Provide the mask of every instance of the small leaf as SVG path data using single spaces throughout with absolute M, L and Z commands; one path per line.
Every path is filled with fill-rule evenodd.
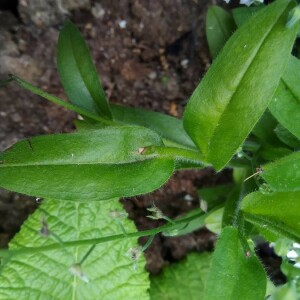
M 153 191 L 165 183 L 172 174 L 174 169 L 174 159 L 166 158 L 161 158 L 157 156 L 140 154 L 139 149 L 152 145 L 162 145 L 160 138 L 153 132 L 145 128 L 139 127 L 113 127 L 100 130 L 75 134 L 70 134 L 43 136 L 19 142 L 9 150 L 4 152 L 3 162 L 0 166 L 0 186 L 10 190 L 38 197 L 77 201 L 105 200 L 115 197 L 128 197 Z
M 276 89 L 285 67 L 297 33 L 298 27 L 287 29 L 285 24 L 288 13 L 294 4 L 290 5 L 291 1 L 281 0 L 277 1 L 258 12 L 233 34 L 203 79 L 194 92 L 187 106 L 184 117 L 184 127 L 203 154 L 206 162 L 212 163 L 217 170 L 222 169 L 228 162 L 244 141 L 267 107 Z M 272 51 L 275 47 L 277 51 Z
M 264 299 L 266 291 L 266 274 L 261 264 L 255 255 L 254 251 L 250 251 L 250 257 L 244 250 L 239 239 L 238 229 L 230 227 L 225 227 L 223 230 L 217 243 L 215 251 L 213 255 L 211 269 L 207 279 L 204 300 L 211 300 L 219 299 L 226 300 L 238 300 L 242 299 L 253 300 Z
M 199 253 L 193 253 L 188 255 L 186 260 L 173 264 L 172 264 L 164 269 L 163 273 L 158 276 L 151 276 L 150 299 L 153 300 L 180 300 L 184 299 L 195 300 L 202 299 L 203 297 L 204 284 L 210 267 L 211 254 L 207 253 L 197 254 Z
M 273 191 L 300 191 L 300 152 L 295 152 L 276 161 L 263 166 L 262 169 L 261 177 L 266 181 Z
M 300 225 L 299 221 L 300 201 L 299 202 L 300 192 L 278 192 L 270 194 L 263 194 L 259 192 L 255 192 L 248 195 L 243 199 L 241 208 L 245 215 L 245 219 L 259 227 L 264 231 L 265 230 L 280 236 L 289 238 L 296 241 L 300 241 Z
M 274 96 L 269 106 L 269 109 L 276 119 L 295 136 L 300 140 L 300 86 L 299 82 L 300 74 L 300 60 L 290 55 L 290 60 L 284 73 Z
M 208 10 L 206 18 L 206 34 L 209 48 L 211 56 L 213 59 L 217 57 L 218 54 L 223 47 L 226 42 L 232 34 L 236 28 L 234 21 L 231 15 L 226 11 L 220 7 L 216 6 L 211 6 Z
M 88 48 L 85 42 L 76 26 L 70 22 L 66 22 L 63 27 L 60 33 L 58 43 L 57 60 L 59 75 L 65 90 L 71 102 L 93 113 L 99 114 L 99 115 L 108 119 L 112 118 L 107 99 L 98 77 L 96 69 L 90 56 Z
M 62 246 L 57 249 L 46 252 L 20 253 L 3 262 L 0 272 L 0 299 L 75 299 L 86 300 L 139 299 L 145 300 L 149 299 L 148 291 L 149 285 L 148 273 L 144 270 L 145 262 L 144 256 L 140 257 L 136 270 L 133 270 L 133 262 L 125 255 L 129 248 L 137 246 L 137 239 L 125 239 L 97 245 L 88 257 L 77 271 L 82 277 L 72 275 L 69 269 L 80 262 L 92 245 L 78 246 L 63 248 L 63 241 L 90 239 L 113 235 L 120 232 L 119 225 L 109 215 L 109 211 L 122 210 L 122 206 L 116 198 L 105 202 L 95 202 L 81 203 L 49 200 L 45 200 L 37 211 L 26 221 L 21 230 L 10 243 L 9 249 L 20 249 L 28 247 L 36 247 L 50 245 L 57 243 L 53 238 L 55 234 L 62 242 Z M 48 224 L 51 233 L 50 237 L 46 238 L 39 235 L 40 223 L 44 216 Z M 128 231 L 135 231 L 135 227 L 132 221 L 125 219 L 121 220 Z

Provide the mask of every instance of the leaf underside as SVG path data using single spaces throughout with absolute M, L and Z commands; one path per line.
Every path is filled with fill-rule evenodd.
M 211 257 L 210 253 L 192 253 L 188 255 L 186 260 L 167 266 L 159 276 L 151 276 L 150 300 L 180 300 L 184 299 L 195 300 L 202 299 L 205 281 L 210 267 Z
M 125 239 L 98 245 L 83 264 L 82 269 L 89 282 L 87 283 L 69 272 L 70 266 L 80 261 L 91 246 L 84 246 L 68 248 L 63 248 L 42 253 L 22 254 L 12 257 L 1 266 L 0 273 L 0 299 L 42 299 L 61 300 L 76 299 L 85 300 L 114 299 L 118 300 L 129 299 L 149 299 L 148 292 L 149 284 L 148 275 L 144 268 L 145 260 L 142 256 L 138 263 L 136 271 L 133 270 L 133 262 L 125 255 L 131 247 L 136 247 L 137 243 L 135 239 Z M 63 241 L 97 238 L 101 236 L 113 235 L 120 232 L 119 225 L 109 215 L 109 211 L 122 210 L 122 206 L 116 198 L 105 202 L 97 202 L 81 203 L 52 200 L 46 200 L 40 207 L 24 224 L 21 230 L 10 243 L 10 249 L 18 249 L 24 247 L 35 247 L 57 243 L 51 236 L 43 237 L 39 235 L 42 217 L 47 222 L 50 230 Z M 123 220 L 124 227 L 129 231 L 134 231 L 135 227 L 132 221 Z

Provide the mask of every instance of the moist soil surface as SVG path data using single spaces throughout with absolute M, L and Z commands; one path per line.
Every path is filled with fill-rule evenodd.
M 214 4 L 224 5 L 223 1 L 203 0 L 124 0 L 120 1 L 114 0 L 91 1 L 87 0 L 53 0 L 49 1 L 27 0 L 14 1 L 4 0 L 0 5 L 0 79 L 5 79 L 8 73 L 13 73 L 61 98 L 66 99 L 64 92 L 59 80 L 55 62 L 55 50 L 60 29 L 65 19 L 71 19 L 79 28 L 86 39 L 106 93 L 111 102 L 165 113 L 180 118 L 189 97 L 211 64 L 205 36 L 205 16 L 208 6 Z M 42 134 L 69 132 L 74 131 L 73 121 L 77 116 L 73 113 L 33 95 L 13 84 L 0 90 L 0 151 L 10 146 L 18 140 Z M 121 200 L 130 217 L 134 220 L 139 230 L 146 230 L 163 224 L 163 221 L 154 221 L 146 218 L 148 208 L 154 204 L 168 217 L 175 218 L 199 206 L 198 189 L 232 181 L 231 170 L 226 170 L 217 174 L 211 169 L 177 172 L 167 184 L 157 191 L 145 196 Z M 205 228 L 181 237 L 165 237 L 158 235 L 146 252 L 148 272 L 158 274 L 165 265 L 183 258 L 191 251 L 209 251 L 213 249 L 216 237 Z M 5 247 L 27 217 L 39 204 L 31 197 L 0 190 L 0 247 Z M 262 257 L 267 256 L 269 274 L 280 279 L 278 272 L 278 260 L 265 245 L 259 252 Z

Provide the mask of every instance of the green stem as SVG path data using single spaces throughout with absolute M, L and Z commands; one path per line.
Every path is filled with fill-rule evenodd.
M 197 162 L 204 166 L 209 166 L 208 164 L 203 162 L 203 158 L 201 153 L 199 151 L 189 150 L 184 148 L 170 147 L 151 146 L 146 148 L 145 149 L 144 154 L 158 154 L 162 156 L 169 156 L 174 158 L 179 157 Z
M 63 245 L 65 248 L 72 247 L 96 244 L 95 245 L 113 241 L 120 240 L 126 238 L 137 238 L 147 236 L 151 236 L 167 230 L 171 230 L 175 228 L 179 224 L 187 223 L 201 216 L 202 212 L 201 213 L 194 215 L 190 217 L 186 217 L 175 221 L 175 225 L 169 223 L 160 227 L 149 230 L 127 233 L 127 236 L 125 238 L 123 233 L 114 235 L 97 238 L 91 239 L 79 240 L 63 242 Z M 13 255 L 17 255 L 29 253 L 31 254 L 36 253 L 54 250 L 60 249 L 63 246 L 59 243 L 60 244 L 55 244 L 37 247 L 26 247 L 18 249 L 6 250 L 0 250 L 0 257 L 7 257 Z
M 95 248 L 96 246 L 96 244 L 94 244 L 94 246 L 93 244 L 84 256 L 79 263 L 79 265 L 82 265 L 84 262 L 92 252 Z
M 107 125 L 115 125 L 115 122 L 106 119 L 96 115 L 77 106 L 67 102 L 57 97 L 45 92 L 42 90 L 34 86 L 28 82 L 14 75 L 10 75 L 10 78 L 6 81 L 14 81 L 21 86 L 26 89 L 37 95 L 38 95 L 54 103 L 64 107 L 81 115 L 89 118 L 98 122 L 100 122 Z
M 143 246 L 141 251 L 143 252 L 150 246 L 153 241 L 155 237 L 155 233 L 154 235 L 151 235 L 147 241 L 144 246 Z
M 118 224 L 121 229 L 121 230 L 123 233 L 125 237 L 127 237 L 127 233 L 124 227 L 122 222 L 120 220 L 116 219 L 115 220 L 117 224 Z
M 14 78 L 9 77 L 11 78 L 9 78 L 5 80 L 1 80 L 0 83 L 0 87 L 6 86 L 7 85 L 14 80 L 12 79 Z

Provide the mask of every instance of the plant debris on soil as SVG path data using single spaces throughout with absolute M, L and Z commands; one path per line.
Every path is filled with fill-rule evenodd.
M 57 96 L 66 99 L 63 89 L 59 81 L 55 60 L 55 52 L 59 31 L 65 19 L 71 19 L 79 28 L 87 42 L 101 79 L 102 84 L 111 102 L 165 113 L 177 117 L 181 117 L 187 100 L 211 64 L 205 37 L 205 16 L 208 5 L 224 3 L 220 0 L 155 0 L 151 1 L 143 0 L 103 0 L 99 1 L 83 0 L 52 0 L 48 1 L 30 0 L 9 1 L 5 0 L 0 5 L 0 79 L 5 79 L 8 73 L 13 73 Z M 43 134 L 70 132 L 74 130 L 73 120 L 77 117 L 74 113 L 46 101 L 13 84 L 0 90 L 0 152 L 20 139 Z M 146 218 L 148 208 L 154 203 L 166 216 L 173 218 L 183 214 L 200 205 L 197 188 L 231 182 L 231 172 L 227 170 L 217 174 L 211 169 L 177 172 L 166 185 L 157 191 L 148 195 L 129 199 L 123 199 L 122 203 L 139 230 L 149 229 L 163 224 L 163 221 L 154 221 Z M 185 236 L 169 238 L 158 235 L 151 246 L 146 252 L 148 272 L 158 274 L 166 264 L 183 258 L 191 251 L 212 251 L 216 237 L 205 228 Z M 0 190 L 0 246 L 5 247 L 27 217 L 38 205 L 33 198 Z

